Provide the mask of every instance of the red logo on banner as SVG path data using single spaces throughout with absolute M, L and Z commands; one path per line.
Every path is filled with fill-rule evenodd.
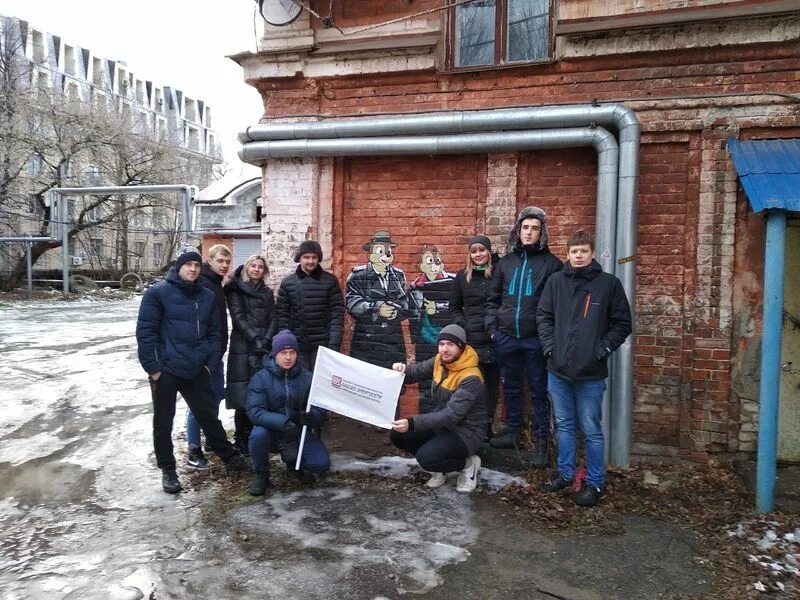
M 342 378 L 336 375 L 332 376 L 332 386 L 336 388 L 340 388 L 342 383 Z

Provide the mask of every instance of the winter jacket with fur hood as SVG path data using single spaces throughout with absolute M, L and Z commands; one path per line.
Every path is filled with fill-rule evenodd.
M 539 299 L 547 279 L 562 268 L 562 263 L 549 251 L 548 242 L 547 217 L 543 210 L 536 207 L 527 207 L 521 211 L 509 236 L 509 242 L 512 252 L 500 259 L 494 269 L 490 290 L 486 305 L 486 331 L 491 337 L 499 330 L 518 339 L 537 336 L 536 313 Z M 541 234 L 538 242 L 529 246 L 521 246 L 519 233 L 522 221 L 536 217 L 541 223 Z

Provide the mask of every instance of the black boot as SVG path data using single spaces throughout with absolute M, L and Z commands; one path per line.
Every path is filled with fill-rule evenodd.
M 534 448 L 532 454 L 532 466 L 535 468 L 543 468 L 549 466 L 549 451 L 548 442 L 546 439 L 536 438 L 534 441 Z
M 551 479 L 539 485 L 539 491 L 546 493 L 562 490 L 570 486 L 572 482 L 569 480 L 556 473 Z
M 249 466 L 248 461 L 237 451 L 225 461 L 226 474 L 240 473 L 248 470 Z
M 269 472 L 255 472 L 254 478 L 249 487 L 249 493 L 254 496 L 260 496 L 265 494 L 267 488 L 271 487 L 270 477 Z
M 302 484 L 311 484 L 315 482 L 315 479 L 312 473 L 305 471 L 302 469 L 296 470 L 292 468 L 290 471 L 293 476 Z
M 598 488 L 592 485 L 584 483 L 580 490 L 576 495 L 574 500 L 577 505 L 584 507 L 588 507 L 595 506 L 599 501 L 601 494 L 601 490 Z
M 165 493 L 174 494 L 182 490 L 176 471 L 173 469 L 164 469 L 162 476 L 162 486 Z
M 501 436 L 492 438 L 490 444 L 492 447 L 500 449 L 511 449 L 513 448 L 518 449 L 520 445 L 521 439 L 520 432 L 517 430 L 510 430 L 507 433 Z

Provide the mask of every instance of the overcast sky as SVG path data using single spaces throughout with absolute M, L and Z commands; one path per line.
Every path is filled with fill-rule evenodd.
M 241 164 L 237 157 L 236 133 L 261 118 L 261 103 L 257 92 L 243 82 L 241 68 L 225 56 L 243 51 L 256 49 L 256 34 L 263 32 L 260 17 L 254 25 L 254 0 L 135 0 L 128 4 L 112 0 L 0 0 L 0 14 L 19 17 L 53 34 L 60 35 L 66 43 L 90 49 L 98 56 L 126 62 L 129 68 L 137 77 L 180 89 L 190 97 L 203 100 L 212 107 L 212 124 L 219 133 L 225 159 L 234 168 Z

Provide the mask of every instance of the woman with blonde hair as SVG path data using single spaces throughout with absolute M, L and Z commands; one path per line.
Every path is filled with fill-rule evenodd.
M 253 426 L 246 414 L 247 387 L 252 376 L 261 369 L 264 357 L 270 353 L 271 339 L 275 331 L 273 290 L 265 284 L 269 271 L 265 257 L 257 253 L 249 257 L 244 264 L 237 268 L 225 289 L 228 307 L 233 325 L 227 363 L 226 408 L 235 410 L 235 444 L 241 453 L 249 455 L 248 440 Z
M 469 240 L 466 267 L 457 273 L 452 288 L 449 304 L 449 309 L 453 322 L 463 328 L 467 334 L 467 343 L 475 349 L 479 358 L 479 368 L 483 374 L 486 393 L 485 399 L 488 418 L 486 442 L 492 437 L 492 425 L 498 399 L 500 378 L 498 366 L 495 361 L 493 346 L 491 339 L 485 328 L 485 303 L 490 290 L 493 267 L 499 259 L 498 255 L 492 253 L 491 241 L 484 235 L 477 235 Z

